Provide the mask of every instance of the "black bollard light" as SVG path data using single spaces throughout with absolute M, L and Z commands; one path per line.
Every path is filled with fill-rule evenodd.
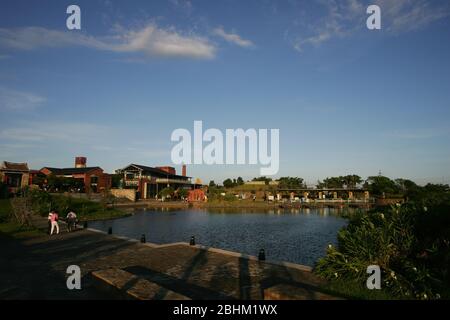
M 265 250 L 264 249 L 260 249 L 258 256 L 258 260 L 260 261 L 264 261 L 266 258 L 265 254 Z
M 86 229 L 88 228 L 88 222 L 86 221 L 84 221 L 83 228 Z
M 193 246 L 195 245 L 195 236 L 191 236 L 190 241 L 190 245 Z
M 108 234 L 111 235 L 112 233 L 112 227 L 109 227 L 108 230 Z
M 141 239 L 140 238 L 141 243 L 146 243 L 146 239 L 145 234 L 142 234 Z

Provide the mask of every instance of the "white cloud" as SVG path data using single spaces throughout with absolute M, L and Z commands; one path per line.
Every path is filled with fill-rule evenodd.
M 235 44 L 242 47 L 251 47 L 254 45 L 252 41 L 241 38 L 242 37 L 235 33 L 228 33 L 222 28 L 224 27 L 218 27 L 213 30 L 213 33 L 227 41 L 227 42 Z
M 53 30 L 40 27 L 28 27 L 12 29 L 0 28 L 0 40 L 1 46 L 17 49 L 26 50 L 30 50 L 42 47 L 55 47 L 78 46 L 101 50 L 116 52 L 141 53 L 147 56 L 180 57 L 203 59 L 210 59 L 215 57 L 216 47 L 205 38 L 192 34 L 183 34 L 173 28 L 163 29 L 152 23 L 140 29 L 134 30 L 127 30 L 123 28 L 117 28 L 114 35 L 106 37 L 94 37 L 81 33 L 66 31 Z
M 0 110 L 7 111 L 5 110 L 20 111 L 28 111 L 33 109 L 45 102 L 47 100 L 43 97 L 39 96 L 32 93 L 13 90 L 4 87 L 0 87 Z
M 366 26 L 365 22 L 367 17 L 366 9 L 369 4 L 375 4 L 380 6 L 382 19 L 382 32 L 389 34 L 399 34 L 421 29 L 438 20 L 450 16 L 450 5 L 447 3 L 443 5 L 437 1 L 415 0 L 375 0 L 372 2 L 357 0 L 347 0 L 343 1 L 331 0 L 315 0 L 325 11 L 325 15 L 311 24 L 301 25 L 302 30 L 296 33 L 301 33 L 292 40 L 293 47 L 300 52 L 306 47 L 310 45 L 317 46 L 332 39 L 347 37 L 352 35 L 358 31 L 365 30 Z M 304 32 L 304 30 L 312 30 L 309 34 Z M 288 33 L 292 33 L 291 29 Z

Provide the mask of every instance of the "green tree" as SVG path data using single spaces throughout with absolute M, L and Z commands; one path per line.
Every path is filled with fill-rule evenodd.
M 177 194 L 180 199 L 186 199 L 188 197 L 189 191 L 189 190 L 183 188 L 179 188 L 181 189 L 178 189 Z
M 172 197 L 174 193 L 174 189 L 170 187 L 167 187 L 163 189 L 159 192 L 159 196 L 167 198 L 168 197 Z
M 365 183 L 365 187 L 368 189 L 371 194 L 379 196 L 384 195 L 396 195 L 400 193 L 400 189 L 398 185 L 394 181 L 387 177 L 379 175 L 380 176 L 372 176 L 368 177 Z
M 340 177 L 327 177 L 326 180 L 325 178 L 321 184 L 320 183 L 321 188 L 343 188 L 345 182 L 342 176 L 338 176 Z
M 8 189 L 6 184 L 2 182 L 0 182 L 0 199 L 6 199 L 8 196 Z
M 278 179 L 279 183 L 279 188 L 284 188 L 282 189 L 288 188 L 286 189 L 291 189 L 298 188 L 296 189 L 304 188 L 305 186 L 303 182 L 304 182 L 304 179 L 299 177 L 280 177 L 282 178 Z
M 210 180 L 209 185 L 209 187 L 215 187 L 216 185 L 214 180 Z
M 238 177 L 237 180 L 237 185 L 240 186 L 244 184 L 244 181 L 242 177 Z
M 123 175 L 121 174 L 112 174 L 111 177 L 111 187 L 114 188 L 119 188 L 121 185 L 121 180 L 123 177 Z
M 357 184 L 359 184 L 363 181 L 361 177 L 357 175 L 353 174 L 352 175 L 348 175 L 341 177 L 344 183 L 347 188 L 355 188 Z
M 229 178 L 223 181 L 223 186 L 226 188 L 230 188 L 234 187 L 234 185 L 233 181 Z

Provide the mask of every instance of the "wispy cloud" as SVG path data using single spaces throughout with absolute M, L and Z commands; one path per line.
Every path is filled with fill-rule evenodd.
M 320 19 L 316 19 L 313 23 L 308 22 L 307 25 L 298 25 L 303 29 L 296 34 L 291 41 L 295 49 L 300 52 L 306 47 L 311 46 L 318 46 L 323 43 L 331 40 L 350 36 L 361 30 L 365 30 L 366 26 L 365 21 L 367 17 L 366 9 L 369 4 L 375 4 L 380 6 L 382 18 L 382 32 L 396 35 L 421 29 L 438 20 L 450 16 L 450 4 L 447 2 L 419 0 L 375 0 L 370 2 L 358 0 L 346 0 L 342 1 L 332 0 L 316 0 L 316 2 L 324 12 Z M 309 29 L 309 33 L 304 31 Z
M 412 0 L 398 0 L 394 1 L 384 0 L 378 0 L 374 2 L 381 7 L 383 19 L 387 22 L 386 26 L 387 30 L 397 33 L 409 32 L 423 28 L 436 21 L 446 17 L 450 16 L 450 6 L 448 2 L 443 5 L 438 1 Z
M 172 27 L 168 28 L 164 28 L 158 27 L 155 23 L 151 23 L 141 28 L 132 30 L 121 27 L 117 27 L 113 36 L 96 37 L 76 32 L 53 30 L 41 27 L 29 27 L 10 29 L 0 28 L 0 40 L 1 46 L 21 50 L 30 50 L 45 47 L 56 47 L 77 46 L 90 48 L 98 50 L 126 53 L 138 53 L 148 56 L 177 57 L 181 57 L 201 59 L 209 59 L 214 58 L 216 51 L 216 47 L 206 38 L 190 33 L 183 33 Z
M 223 27 L 218 27 L 213 30 L 213 33 L 218 36 L 230 43 L 232 43 L 241 47 L 250 47 L 254 46 L 253 42 L 249 40 L 245 39 L 244 39 L 236 33 L 227 33 L 224 29 Z
M 176 8 L 182 10 L 188 14 L 189 14 L 192 12 L 193 8 L 192 2 L 188 0 L 169 0 L 170 3 Z
M 111 130 L 108 127 L 100 125 L 87 123 L 67 122 L 55 122 L 50 125 L 47 123 L 30 123 L 32 122 L 8 128 L 0 129 L 0 139 L 13 142 L 27 142 L 36 143 L 43 142 L 47 143 L 58 142 L 77 144 L 90 144 L 100 141 L 106 141 Z
M 390 138 L 398 139 L 411 140 L 416 140 L 429 139 L 447 136 L 450 132 L 448 129 L 432 128 L 418 128 L 417 130 L 411 131 L 401 131 L 399 130 L 385 133 L 384 135 Z
M 32 93 L 14 90 L 0 86 L 0 110 L 7 111 L 7 110 L 16 111 L 28 111 L 33 109 L 44 103 L 47 99 Z

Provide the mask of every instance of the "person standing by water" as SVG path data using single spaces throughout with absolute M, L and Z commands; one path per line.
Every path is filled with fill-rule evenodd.
M 50 235 L 52 223 L 51 218 L 52 220 L 52 217 L 53 211 L 50 211 L 48 215 L 48 228 L 47 233 Z
M 56 228 L 56 234 L 59 234 L 59 228 L 58 221 L 59 217 L 57 212 L 53 211 L 51 217 L 51 228 L 50 235 L 52 235 L 55 228 Z

